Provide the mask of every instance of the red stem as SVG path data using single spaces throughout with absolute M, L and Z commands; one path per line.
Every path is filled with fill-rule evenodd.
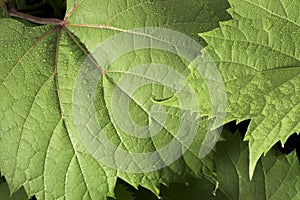
M 11 16 L 20 18 L 25 19 L 32 22 L 39 24 L 49 24 L 58 25 L 62 25 L 62 20 L 53 18 L 42 18 L 33 16 L 28 14 L 22 13 L 17 11 L 12 8 L 8 8 L 8 11 L 10 15 Z

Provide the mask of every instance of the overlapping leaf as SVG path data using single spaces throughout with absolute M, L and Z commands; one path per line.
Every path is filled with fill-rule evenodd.
M 249 164 L 249 151 L 246 143 L 242 141 L 241 135 L 237 133 L 233 136 L 227 136 L 227 141 L 217 144 L 217 149 L 216 162 L 219 185 L 219 192 L 224 194 L 227 199 L 274 199 L 299 199 L 299 186 L 300 182 L 299 171 L 299 166 L 297 156 L 295 151 L 287 156 L 284 155 L 276 149 L 271 149 L 267 156 L 260 159 L 257 165 L 252 181 L 249 180 L 248 171 L 247 169 Z
M 205 50 L 215 61 L 218 65 L 223 78 L 226 89 L 227 97 L 227 115 L 225 123 L 233 120 L 242 121 L 251 118 L 251 122 L 244 140 L 249 140 L 250 158 L 250 164 L 249 169 L 251 178 L 252 177 L 256 163 L 261 155 L 268 152 L 275 143 L 280 141 L 284 144 L 288 137 L 295 132 L 300 132 L 300 116 L 299 112 L 300 108 L 300 47 L 300 19 L 298 14 L 300 5 L 299 1 L 295 0 L 291 1 L 285 0 L 266 1 L 258 0 L 230 0 L 231 8 L 229 11 L 234 19 L 220 24 L 221 28 L 200 35 L 210 44 Z M 199 100 L 206 98 L 205 94 L 199 80 L 200 76 L 195 73 L 190 80 L 193 82 L 199 93 Z M 209 114 L 209 108 L 204 106 L 203 110 Z

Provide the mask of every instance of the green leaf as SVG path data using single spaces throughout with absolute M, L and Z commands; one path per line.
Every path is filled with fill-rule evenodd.
M 67 133 L 59 108 L 59 101 L 57 97 L 57 88 L 54 70 L 56 64 L 55 57 L 55 49 L 58 31 L 53 26 L 45 27 L 27 28 L 13 20 L 6 19 L 1 21 L 2 25 L 8 27 L 5 31 L 1 32 L 1 37 L 4 41 L 1 45 L 6 49 L 10 48 L 11 51 L 5 51 L 1 58 L 2 66 L 6 66 L 1 73 L 1 94 L 5 94 L 1 103 L 1 168 L 2 172 L 5 176 L 10 187 L 13 192 L 23 185 L 29 196 L 35 195 L 39 199 L 57 199 L 62 197 L 74 199 L 79 198 L 94 198 L 103 199 L 108 191 L 109 184 L 112 184 L 115 173 L 104 169 L 93 159 L 91 155 L 76 151 Z M 107 178 L 108 174 L 113 178 Z
M 210 55 L 218 66 L 219 70 L 222 75 L 224 84 L 226 88 L 227 102 L 227 112 L 226 120 L 218 125 L 235 120 L 238 122 L 248 119 L 252 119 L 244 140 L 249 140 L 250 158 L 249 172 L 251 178 L 257 162 L 260 156 L 267 153 L 276 142 L 280 141 L 283 145 L 288 137 L 295 132 L 300 132 L 299 114 L 300 104 L 300 56 L 299 51 L 300 43 L 299 39 L 300 35 L 299 29 L 300 25 L 300 20 L 298 16 L 300 5 L 299 1 L 277 0 L 273 1 L 247 0 L 230 0 L 231 7 L 229 10 L 234 20 L 221 23 L 221 27 L 210 32 L 200 34 L 209 44 L 205 52 Z M 207 98 L 208 94 L 205 91 L 205 87 L 204 82 L 201 87 L 201 76 L 195 71 L 193 76 L 190 77 L 190 81 L 198 91 L 198 99 L 202 100 Z M 204 114 L 209 114 L 211 108 L 203 103 L 202 108 Z
M 90 52 L 92 52 L 97 44 L 110 36 L 114 33 L 137 28 L 152 27 L 161 27 L 173 29 L 188 35 L 200 42 L 201 45 L 206 45 L 203 39 L 198 37 L 198 33 L 208 31 L 219 26 L 219 21 L 223 21 L 231 18 L 225 10 L 229 6 L 227 1 L 223 0 L 205 0 L 200 2 L 193 0 L 184 1 L 176 0 L 160 0 L 156 1 L 150 0 L 141 0 L 143 1 L 134 0 L 129 2 L 119 1 L 106 1 L 100 2 L 96 0 L 80 1 L 68 0 L 67 5 L 68 29 L 75 33 L 85 45 Z M 75 7 L 77 11 L 68 16 L 68 12 L 73 12 Z M 101 28 L 101 25 L 105 25 L 109 27 Z M 89 13 L 89 15 L 85 15 L 84 13 Z M 82 24 L 77 27 L 76 24 Z M 91 32 L 89 28 L 94 29 Z M 188 9 L 189 13 L 185 13 Z M 117 30 L 112 29 L 117 27 Z
M 223 192 L 226 195 L 227 199 L 275 199 L 299 199 L 299 194 L 298 190 L 300 185 L 300 180 L 299 173 L 300 169 L 296 153 L 295 151 L 287 156 L 282 154 L 278 149 L 271 149 L 267 156 L 260 159 L 251 182 L 249 179 L 248 172 L 249 159 L 248 161 L 249 153 L 246 142 L 242 142 L 241 135 L 237 133 L 233 136 L 227 136 L 228 141 L 218 143 L 217 146 L 216 162 L 219 185 L 219 190 Z
M 214 166 L 212 154 L 203 159 L 198 158 L 199 149 L 208 128 L 209 120 L 202 120 L 199 128 L 195 132 L 195 139 L 190 146 L 174 149 L 184 156 L 172 158 L 173 153 L 171 148 L 170 159 L 175 161 L 166 167 L 156 171 L 146 170 L 142 173 L 135 173 L 103 164 L 98 160 L 104 158 L 109 162 L 131 166 L 131 156 L 135 153 L 145 153 L 157 150 L 173 140 L 183 142 L 185 137 L 177 138 L 176 130 L 180 130 L 181 109 L 166 107 L 166 125 L 153 124 L 163 129 L 152 138 L 138 139 L 128 135 L 118 127 L 113 127 L 117 124 L 111 117 L 115 109 L 122 110 L 118 106 L 110 107 L 113 102 L 110 98 L 116 89 L 121 98 L 128 93 L 116 83 L 123 75 L 132 80 L 143 81 L 148 78 L 147 70 L 134 72 L 137 74 L 129 75 L 135 64 L 160 63 L 167 65 L 183 77 L 188 75 L 187 62 L 174 53 L 160 50 L 144 49 L 128 52 L 110 65 L 96 81 L 96 93 L 92 101 L 96 112 L 89 113 L 87 103 L 79 94 L 84 94 L 85 81 L 77 77 L 90 79 L 94 78 L 93 74 L 89 77 L 79 77 L 82 69 L 83 73 L 96 71 L 95 76 L 102 72 L 97 69 L 102 60 L 89 52 L 93 53 L 98 44 L 120 32 L 124 32 L 133 37 L 137 35 L 130 29 L 148 26 L 173 29 L 181 32 L 205 45 L 204 41 L 197 38 L 197 33 L 210 30 L 216 27 L 221 19 L 229 19 L 223 8 L 218 5 L 219 2 L 226 7 L 226 2 L 222 0 L 199 2 L 195 0 L 185 1 L 131 1 L 127 4 L 122 1 L 107 1 L 103 2 L 88 0 L 75 2 L 68 1 L 68 12 L 64 20 L 59 24 L 36 27 L 26 27 L 13 19 L 1 19 L 0 23 L 3 28 L 0 34 L 2 51 L 0 55 L 0 92 L 3 96 L 0 106 L 0 168 L 13 193 L 23 185 L 29 197 L 34 195 L 39 199 L 104 199 L 108 196 L 112 197 L 117 177 L 120 177 L 135 187 L 141 185 L 159 195 L 159 184 L 168 184 L 174 181 L 182 181 L 186 175 L 198 176 L 203 175 L 211 182 L 214 178 Z M 147 114 L 154 104 L 152 98 L 166 98 L 173 93 L 165 87 L 147 84 L 129 97 L 130 116 L 140 127 L 155 119 Z M 115 158 L 114 151 L 110 152 L 105 149 L 99 149 L 98 138 L 88 140 L 94 135 L 84 134 L 79 130 L 87 129 L 91 132 L 98 129 L 90 118 L 96 118 L 110 142 L 124 150 L 134 152 L 127 157 Z M 187 132 L 194 123 L 198 125 L 199 119 L 191 122 L 187 120 L 183 129 Z M 172 71 L 155 71 L 160 79 Z M 164 159 L 158 159 L 156 164 L 164 166 Z M 145 159 L 141 164 L 147 165 L 151 160 Z M 119 47 L 115 46 L 111 53 L 117 52 Z M 107 153 L 106 157 L 99 157 L 99 153 Z M 189 15 L 185 14 L 184 10 L 190 10 Z M 151 38 L 151 32 L 144 37 Z M 132 162 L 134 167 L 140 164 Z M 86 146 L 85 139 L 90 143 Z M 83 93 L 76 93 L 77 89 Z

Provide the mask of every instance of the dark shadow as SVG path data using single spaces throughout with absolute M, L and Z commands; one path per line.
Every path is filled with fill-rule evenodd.
M 16 10 L 20 12 L 28 14 L 33 16 L 45 18 L 54 18 L 63 19 L 65 15 L 66 9 L 66 0 L 20 0 L 18 1 L 14 0 L 10 0 L 10 5 Z
M 286 154 L 286 155 L 290 153 L 296 149 L 297 154 L 299 161 L 300 155 L 299 157 L 300 153 L 300 135 L 299 135 L 295 133 L 291 135 L 287 140 L 283 147 L 282 146 L 280 142 L 276 143 L 276 145 L 275 145 L 282 153 Z

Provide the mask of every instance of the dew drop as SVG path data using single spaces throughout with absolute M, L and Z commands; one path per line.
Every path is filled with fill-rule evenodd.
M 213 191 L 212 194 L 214 196 L 216 196 L 216 191 Z

